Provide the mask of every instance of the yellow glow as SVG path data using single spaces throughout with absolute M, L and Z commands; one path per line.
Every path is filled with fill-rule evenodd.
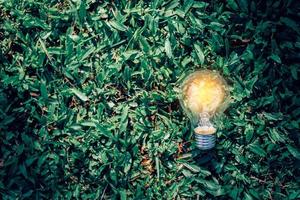
M 220 75 L 214 72 L 206 70 L 202 71 L 198 71 L 190 75 L 185 81 L 183 85 L 183 103 L 191 112 L 195 113 L 199 113 L 206 112 L 212 115 L 224 101 L 226 94 L 226 86 L 225 82 Z

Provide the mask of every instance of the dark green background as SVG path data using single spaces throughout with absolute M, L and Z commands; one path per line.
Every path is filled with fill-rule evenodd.
M 300 101 L 299 90 L 300 36 L 299 19 L 300 7 L 297 0 L 256 1 L 250 0 L 206 1 L 179 0 L 129 1 L 61 0 L 0 0 L 0 191 L 2 199 L 193 199 L 300 199 L 300 169 L 299 132 Z M 205 68 L 217 70 L 222 74 L 231 86 L 232 103 L 225 114 L 214 121 L 218 128 L 218 143 L 215 149 L 209 152 L 202 152 L 196 149 L 188 119 L 179 106 L 178 95 L 179 82 L 188 72 Z

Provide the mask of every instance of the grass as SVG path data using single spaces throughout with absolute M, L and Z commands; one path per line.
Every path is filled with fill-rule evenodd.
M 300 199 L 300 161 L 299 118 L 300 114 L 299 77 L 300 46 L 299 3 L 295 0 L 258 1 L 248 0 L 209 1 L 178 0 L 130 1 L 61 0 L 0 0 L 0 193 L 2 199 L 208 199 Z M 187 73 L 198 69 L 210 69 L 219 71 L 230 84 L 232 102 L 224 115 L 214 121 L 218 128 L 218 144 L 214 150 L 207 152 L 199 151 L 195 146 L 189 120 L 180 108 L 177 93 L 180 81 Z

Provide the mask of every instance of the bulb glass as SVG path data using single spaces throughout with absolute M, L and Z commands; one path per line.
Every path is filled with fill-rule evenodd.
M 186 77 L 182 84 L 181 93 L 181 104 L 187 114 L 190 118 L 196 135 L 197 145 L 200 149 L 209 149 L 215 146 L 215 134 L 216 130 L 210 120 L 214 115 L 223 111 L 224 111 L 228 101 L 228 88 L 226 83 L 224 79 L 217 72 L 208 70 L 201 70 L 193 73 Z

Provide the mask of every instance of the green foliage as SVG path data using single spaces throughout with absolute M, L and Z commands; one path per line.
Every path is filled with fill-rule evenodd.
M 300 199 L 300 159 L 299 120 L 300 116 L 299 75 L 300 48 L 299 3 L 295 0 L 258 1 L 250 0 L 208 1 L 179 0 L 131 1 L 62 0 L 8 0 L 0 2 L 0 193 L 3 199 L 194 199 L 198 197 L 202 199 Z M 232 103 L 223 116 L 215 121 L 219 128 L 217 148 L 209 152 L 202 152 L 196 149 L 187 117 L 182 111 L 177 98 L 178 82 L 190 71 L 204 68 L 219 70 L 231 85 Z

